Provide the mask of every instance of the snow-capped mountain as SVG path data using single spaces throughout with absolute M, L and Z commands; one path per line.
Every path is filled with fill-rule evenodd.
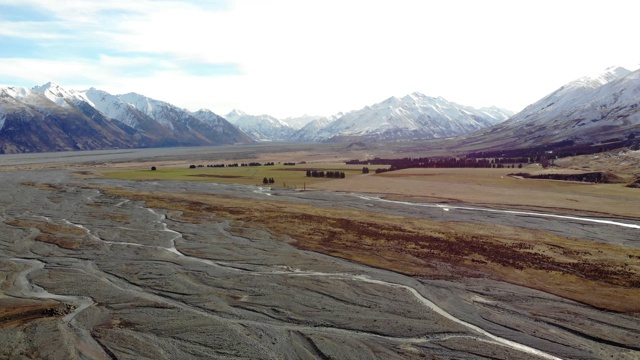
M 63 88 L 57 84 L 52 82 L 49 82 L 41 86 L 34 86 L 32 90 L 42 94 L 47 98 L 55 103 L 59 106 L 70 108 L 76 107 L 77 104 L 89 101 L 80 93 L 73 90 L 68 90 Z
M 216 126 L 223 124 L 228 123 L 228 121 L 222 117 L 216 114 L 212 111 L 207 109 L 201 109 L 195 112 L 191 112 L 191 115 L 208 124 Z
M 289 141 L 296 142 L 313 142 L 318 140 L 317 137 L 319 131 L 326 127 L 334 121 L 328 118 L 321 118 L 312 121 L 296 132 L 289 137 Z
M 640 69 L 633 72 L 620 67 L 612 67 L 599 74 L 583 77 L 567 84 L 527 107 L 522 111 L 503 123 L 468 136 L 464 141 L 465 144 L 477 143 L 480 147 L 491 143 L 516 148 L 546 144 L 567 140 L 583 143 L 595 142 L 612 138 L 634 136 L 634 133 L 640 134 Z
M 222 119 L 216 122 L 203 121 L 190 112 L 163 101 L 156 100 L 136 93 L 131 93 L 115 96 L 99 90 L 91 89 L 85 92 L 85 96 L 101 111 L 113 118 L 141 131 L 150 138 L 152 142 L 149 146 L 204 145 L 224 144 L 251 141 L 246 135 L 230 124 Z
M 289 117 L 281 120 L 287 124 L 291 127 L 296 130 L 300 130 L 301 129 L 305 126 L 313 121 L 318 120 L 325 118 L 324 116 L 312 115 L 305 115 L 307 114 L 297 117 Z
M 43 151 L 78 150 L 126 148 L 133 147 L 134 139 L 131 134 L 132 129 L 123 124 L 114 123 L 101 113 L 91 107 L 76 93 L 64 91 L 53 83 L 34 89 L 12 87 L 0 88 L 0 153 L 38 152 Z
M 565 85 L 533 104 L 529 106 L 512 118 L 515 121 L 526 121 L 535 117 L 540 118 L 544 117 L 549 118 L 558 117 L 563 112 L 572 107 L 577 103 L 582 101 L 600 87 L 627 75 L 632 72 L 621 67 L 611 67 L 600 73 L 580 78 Z
M 507 119 L 512 113 L 508 111 L 495 108 L 476 109 L 471 107 L 459 105 L 440 97 L 429 97 L 416 92 L 401 98 L 392 97 L 382 102 L 348 113 L 316 131 L 313 141 L 329 141 L 333 139 L 356 138 L 390 140 L 451 137 L 468 133 L 499 123 Z
M 291 126 L 280 120 L 268 115 L 251 115 L 235 109 L 225 116 L 225 119 L 235 125 L 252 138 L 258 141 L 288 141 L 289 137 L 296 131 Z
M 53 82 L 30 89 L 15 87 L 0 88 L 0 152 L 25 152 L 163 146 L 191 146 L 242 143 L 253 142 L 250 138 L 236 127 L 221 118 L 216 121 L 203 121 L 190 113 L 173 105 L 137 94 L 113 95 L 93 88 L 85 91 L 66 90 Z
M 297 131 L 289 137 L 289 141 L 296 142 L 314 142 L 318 141 L 317 136 L 319 132 L 333 122 L 345 115 L 345 114 L 341 112 L 334 115 L 327 117 L 319 117 L 313 120 Z

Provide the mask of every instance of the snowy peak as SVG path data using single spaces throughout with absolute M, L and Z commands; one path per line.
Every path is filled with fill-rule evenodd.
M 155 112 L 162 108 L 172 106 L 167 103 L 157 100 L 152 99 L 142 95 L 133 92 L 117 96 L 138 110 L 150 116 L 155 117 Z
M 334 116 L 327 118 L 323 117 L 317 118 L 309 122 L 303 127 L 290 136 L 289 140 L 295 142 L 310 142 L 317 141 L 316 137 L 319 131 L 326 127 L 330 124 L 336 120 L 335 114 Z M 336 117 L 340 117 L 343 115 L 342 113 Z
M 315 135 L 315 140 L 320 141 L 350 137 L 361 137 L 375 139 L 392 140 L 447 137 L 465 134 L 494 124 L 506 120 L 512 113 L 495 109 L 477 109 L 452 103 L 441 97 L 431 97 L 415 92 L 401 98 L 391 97 L 379 103 L 346 114 L 319 130 Z
M 212 111 L 207 109 L 201 109 L 199 110 L 190 114 L 202 121 L 209 124 L 219 124 L 225 122 L 226 122 L 226 120 Z
M 239 110 L 234 109 L 224 117 L 232 123 L 237 124 L 253 124 L 251 123 L 260 124 L 269 124 L 276 127 L 291 127 L 283 121 L 269 115 L 264 114 L 260 115 L 251 115 Z
M 633 72 L 621 67 L 610 67 L 604 71 L 593 75 L 582 77 L 565 85 L 538 101 L 528 106 L 522 111 L 513 117 L 512 121 L 530 121 L 541 118 L 554 118 L 570 116 L 571 110 L 578 104 L 587 101 L 588 98 L 595 96 L 597 90 L 627 78 Z
M 320 116 L 304 114 L 304 115 L 297 117 L 289 117 L 281 120 L 285 123 L 291 127 L 297 130 L 298 130 L 315 120 L 325 118 L 324 116 Z
M 66 107 L 73 107 L 80 102 L 85 102 L 90 103 L 88 99 L 81 94 L 73 90 L 68 90 L 64 88 L 53 82 L 49 82 L 45 84 L 40 86 L 35 86 L 31 89 L 34 91 L 43 94 L 47 98 L 55 103 L 59 106 Z
M 235 120 L 241 117 L 245 116 L 249 115 L 248 114 L 240 110 L 234 109 L 226 115 L 224 116 L 225 118 L 233 123 L 233 120 Z
M 138 125 L 138 121 L 135 116 L 131 113 L 132 106 L 118 96 L 110 94 L 107 92 L 93 88 L 79 92 L 91 103 L 93 107 L 104 114 L 109 118 L 118 120 L 129 126 L 134 128 Z
M 500 124 L 477 136 L 476 142 L 493 141 L 499 138 L 502 142 L 514 144 L 509 146 L 525 147 L 564 141 L 571 141 L 577 143 L 591 143 L 616 138 L 632 138 L 637 136 L 640 123 L 640 69 L 633 72 L 620 67 L 612 67 L 596 75 L 582 77 L 569 83 L 529 106 L 504 123 Z
M 584 83 L 592 84 L 593 86 L 598 87 L 628 75 L 632 72 L 631 71 L 619 66 L 613 66 L 605 69 L 605 71 L 578 79 L 577 81 L 581 81 Z
M 234 110 L 225 116 L 225 118 L 255 140 L 260 141 L 287 141 L 289 137 L 296 131 L 290 126 L 284 122 L 278 119 L 268 115 L 250 115 L 239 110 Z
M 1 95 L 10 97 L 16 100 L 21 100 L 34 95 L 34 92 L 31 90 L 23 87 L 17 86 L 10 86 L 8 87 L 4 87 L 0 88 L 0 93 Z

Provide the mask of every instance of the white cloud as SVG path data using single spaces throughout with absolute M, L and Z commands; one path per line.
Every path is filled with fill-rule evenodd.
M 518 110 L 575 78 L 618 64 L 638 67 L 640 48 L 635 46 L 637 5 L 635 1 L 613 0 L 605 5 L 595 1 L 558 1 L 543 0 L 534 2 L 453 0 L 447 1 L 396 0 L 343 1 L 243 0 L 204 8 L 198 2 L 158 1 L 63 1 L 24 0 L 52 13 L 52 21 L 65 20 L 67 28 L 60 35 L 71 34 L 81 40 L 78 46 L 89 46 L 96 55 L 57 60 L 0 59 L 0 73 L 38 83 L 54 79 L 66 86 L 94 81 L 93 86 L 107 90 L 135 91 L 192 109 L 206 107 L 223 114 L 235 106 L 251 113 L 267 113 L 278 116 L 293 116 L 305 113 L 325 114 L 356 109 L 394 95 L 399 96 L 416 91 L 473 106 L 496 105 Z M 199 76 L 186 64 L 235 64 L 240 73 Z M 0 34 L 11 35 L 9 25 L 0 23 Z M 21 34 L 42 34 L 25 25 Z M 145 73 L 129 70 L 147 68 Z

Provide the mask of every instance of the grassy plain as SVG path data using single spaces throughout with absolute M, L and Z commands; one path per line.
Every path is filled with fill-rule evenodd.
M 328 178 L 315 178 L 306 176 L 306 170 L 331 171 L 344 172 L 347 178 L 360 175 L 362 171 L 362 166 L 341 164 L 337 163 L 329 164 L 300 164 L 292 165 L 253 166 L 216 168 L 210 167 L 198 167 L 191 170 L 188 166 L 174 167 L 163 167 L 153 171 L 149 169 L 130 169 L 114 171 L 106 171 L 102 173 L 104 177 L 131 180 L 158 181 L 168 180 L 181 181 L 196 181 L 253 185 L 262 185 L 264 178 L 273 178 L 276 186 L 289 188 L 302 189 L 307 185 L 332 180 Z M 374 170 L 378 167 L 369 167 Z
M 346 165 L 342 162 L 319 158 L 317 162 L 306 164 L 247 167 L 203 168 L 189 169 L 188 163 L 172 163 L 153 171 L 145 164 L 116 170 L 112 169 L 95 170 L 96 174 L 110 178 L 145 181 L 179 180 L 261 185 L 264 177 L 276 179 L 274 186 L 296 189 L 346 191 L 381 194 L 390 199 L 421 202 L 461 203 L 584 215 L 611 216 L 640 219 L 640 190 L 625 187 L 623 183 L 611 184 L 597 184 L 574 182 L 517 178 L 507 175 L 516 172 L 528 172 L 534 174 L 552 171 L 565 173 L 584 171 L 570 168 L 546 170 L 535 164 L 519 169 L 482 169 L 468 168 L 442 169 L 409 169 L 379 174 L 372 173 L 377 168 L 386 166 L 369 166 L 371 174 L 362 174 L 362 165 Z M 311 178 L 306 176 L 306 169 L 346 172 L 346 179 Z
M 622 184 L 598 184 L 548 180 L 526 179 L 508 176 L 512 172 L 526 171 L 531 173 L 542 172 L 538 165 L 533 165 L 529 168 L 514 169 L 411 169 L 346 179 L 342 183 L 332 182 L 314 184 L 312 188 L 337 191 L 358 191 L 385 194 L 386 198 L 419 202 L 448 202 L 544 211 L 568 214 L 611 216 L 640 219 L 640 190 L 626 187 Z

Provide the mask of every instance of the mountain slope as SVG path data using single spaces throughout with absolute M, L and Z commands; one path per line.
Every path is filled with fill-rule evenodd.
M 30 89 L 15 87 L 0 88 L 0 152 L 7 153 L 147 147 L 216 145 L 240 143 L 248 143 L 253 141 L 239 129 L 220 117 L 215 118 L 215 114 L 211 113 L 208 121 L 198 119 L 194 114 L 167 103 L 136 94 L 114 95 L 93 88 L 85 91 L 67 90 L 52 82 Z
M 297 131 L 289 137 L 289 141 L 296 142 L 312 142 L 317 141 L 317 136 L 320 131 L 326 127 L 339 118 L 345 115 L 344 113 L 339 113 L 329 117 L 320 117 L 313 120 Z
M 300 130 L 301 129 L 305 126 L 313 121 L 322 119 L 325 117 L 321 116 L 307 115 L 306 114 L 298 117 L 289 117 L 281 120 L 285 123 L 291 127 L 296 130 Z
M 131 133 L 131 129 L 112 122 L 105 116 L 98 112 L 91 112 L 86 103 L 82 99 L 73 97 L 77 102 L 77 107 L 72 99 L 52 100 L 48 97 L 58 98 L 54 93 L 46 94 L 48 88 L 38 88 L 37 91 L 19 87 L 0 88 L 0 153 L 40 152 L 48 151 L 131 148 L 134 142 Z M 93 115 L 88 116 L 85 112 Z
M 121 95 L 112 95 L 106 92 L 92 88 L 80 93 L 88 99 L 94 107 L 111 118 L 119 121 L 137 130 L 136 138 L 139 146 L 147 147 L 217 145 L 244 142 L 251 142 L 250 138 L 222 118 L 215 122 L 208 122 L 199 119 L 190 112 L 165 102 L 149 98 L 140 94 L 132 93 Z
M 436 98 L 414 93 L 401 98 L 392 97 L 382 102 L 348 113 L 321 129 L 313 140 L 322 141 L 352 137 L 376 140 L 395 140 L 421 138 L 438 138 L 455 136 L 475 131 L 495 124 L 505 120 L 512 114 L 508 111 L 495 108 L 477 109 L 452 103 L 440 97 Z
M 235 125 L 252 138 L 258 141 L 288 141 L 289 137 L 296 131 L 292 127 L 280 120 L 268 115 L 250 115 L 238 110 L 234 110 L 225 116 L 228 121 Z
M 466 137 L 463 143 L 467 145 L 475 144 L 476 147 L 489 147 L 520 148 L 553 143 L 567 140 L 578 143 L 591 143 L 613 138 L 624 138 L 640 132 L 640 70 L 632 72 L 621 67 L 613 67 L 598 75 L 580 78 L 565 85 L 531 105 L 505 122 Z
M 110 118 L 118 121 L 136 130 L 135 137 L 137 146 L 142 147 L 151 147 L 178 146 L 182 144 L 170 128 L 164 126 L 137 109 L 116 95 L 112 95 L 104 91 L 93 88 L 81 92 L 94 108 L 103 113 Z
M 249 142 L 253 141 L 241 131 L 227 122 L 212 123 L 208 123 L 201 120 L 192 115 L 189 111 L 182 109 L 163 101 L 155 100 L 139 94 L 133 93 L 118 95 L 118 98 L 130 105 L 140 113 L 143 114 L 171 132 L 172 136 L 169 140 L 175 141 L 177 145 L 192 146 L 213 145 L 230 144 L 242 142 Z

